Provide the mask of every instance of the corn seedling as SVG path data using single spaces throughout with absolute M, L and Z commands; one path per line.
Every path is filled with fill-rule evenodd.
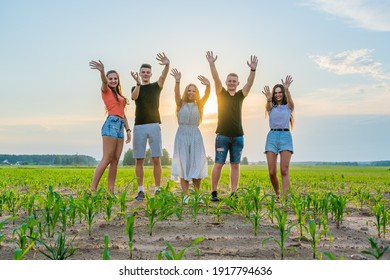
M 73 248 L 72 242 L 73 242 L 77 235 L 69 242 L 67 244 L 66 239 L 66 235 L 63 233 L 59 232 L 57 238 L 57 239 L 54 245 L 49 245 L 47 244 L 43 241 L 34 237 L 28 236 L 29 238 L 34 240 L 34 241 L 38 242 L 44 246 L 48 252 L 48 253 L 39 249 L 39 250 L 43 255 L 52 260 L 65 260 L 74 255 L 77 250 L 77 248 Z
M 167 249 L 162 251 L 158 254 L 158 260 L 162 260 L 164 258 L 168 260 L 182 260 L 186 251 L 187 250 L 193 247 L 198 244 L 204 240 L 204 236 L 199 236 L 193 241 L 188 245 L 178 252 L 176 252 L 172 245 L 165 241 L 166 242 L 164 242 L 167 247 Z M 198 256 L 200 254 L 199 250 L 196 246 L 194 249 L 196 250 Z
M 321 237 L 327 233 L 327 232 L 325 229 L 321 231 L 317 231 L 317 227 L 314 219 L 310 219 L 308 228 L 306 228 L 306 231 L 309 233 L 310 237 L 311 238 L 308 238 L 309 245 L 311 246 L 313 254 L 312 256 L 314 260 L 316 258 L 317 248 L 317 246 L 320 241 Z
M 30 250 L 35 244 L 35 241 L 31 242 L 30 242 L 29 246 L 25 249 L 23 250 L 19 248 L 18 248 L 14 250 L 14 254 L 13 259 L 16 260 L 23 260 L 24 257 Z
M 302 199 L 302 197 L 298 196 L 292 196 L 292 199 L 291 204 L 296 216 L 297 220 L 297 224 L 299 231 L 300 236 L 299 237 L 300 239 L 304 237 L 303 232 L 306 222 L 308 216 L 312 214 L 311 213 L 310 211 L 304 213 L 303 215 L 304 207 L 304 205 Z
M 265 242 L 269 240 L 273 240 L 279 247 L 281 255 L 281 260 L 284 260 L 285 245 L 287 237 L 291 231 L 294 226 L 295 228 L 296 224 L 288 225 L 287 222 L 287 213 L 283 209 L 281 210 L 277 208 L 275 212 L 275 217 L 278 223 L 279 236 L 279 240 L 274 238 L 275 237 L 270 237 L 263 239 L 262 244 L 262 246 L 264 246 Z
M 5 192 L 4 200 L 8 211 L 12 216 L 13 225 L 15 223 L 18 212 L 19 209 L 21 205 L 20 204 L 20 193 L 13 190 L 11 190 Z
M 159 211 L 159 220 L 165 220 L 175 213 L 175 209 L 177 205 L 177 197 L 170 191 L 170 187 L 169 182 L 167 186 L 167 187 L 161 189 L 159 193 L 156 197 L 158 204 L 160 208 Z
M 334 255 L 328 252 L 323 252 L 322 254 L 326 256 L 329 260 L 343 260 L 346 259 L 342 256 L 339 258 L 338 258 Z
M 129 255 L 130 259 L 132 259 L 133 253 L 132 255 L 133 250 L 133 246 L 134 230 L 134 225 L 136 214 L 137 209 L 133 209 L 133 214 L 130 214 L 126 215 L 126 225 L 125 232 L 128 236 Z
M 331 210 L 333 214 L 333 217 L 336 223 L 336 228 L 340 228 L 340 224 L 341 224 L 344 218 L 344 213 L 346 212 L 347 196 L 342 194 L 340 195 L 331 194 Z
M 152 236 L 154 227 L 158 220 L 159 211 L 160 207 L 158 197 L 159 196 L 151 197 L 147 194 L 145 194 L 146 202 L 145 209 L 145 213 L 148 219 L 148 231 L 150 236 Z
M 386 252 L 390 249 L 390 245 L 389 245 L 385 247 L 379 244 L 379 243 L 380 242 L 373 237 L 371 236 L 367 239 L 369 239 L 371 250 L 365 250 L 361 251 L 362 253 L 367 254 L 372 256 L 377 260 L 381 259 Z
M 263 205 L 263 201 L 266 197 L 270 196 L 268 194 L 262 195 L 260 186 L 256 186 L 252 187 L 245 188 L 246 192 L 243 198 L 243 202 L 245 206 L 246 219 L 247 219 L 251 222 L 253 229 L 254 235 L 257 236 L 258 231 L 260 224 L 260 222 L 262 218 L 265 214 L 266 213 L 262 211 Z
M 384 239 L 385 238 L 387 229 L 386 228 L 389 222 L 389 209 L 386 209 L 386 205 L 384 204 L 387 202 L 377 202 L 372 208 L 373 211 L 375 216 L 375 222 L 373 222 L 377 230 L 377 235 L 379 239 L 382 235 Z
M 14 229 L 13 234 L 12 232 L 12 237 L 14 240 L 16 234 L 18 238 L 17 241 L 17 243 L 20 249 L 24 250 L 27 246 L 28 242 L 27 237 L 27 223 L 23 223 L 19 228 Z
M 192 212 L 191 210 L 193 221 L 193 222 L 197 222 L 196 221 L 198 214 L 202 207 L 201 204 L 202 204 L 204 200 L 203 195 L 199 190 L 193 190 L 195 191 L 191 191 L 191 195 L 189 201 L 189 207 L 190 205 Z
M 0 222 L 0 246 L 1 248 L 1 244 L 5 237 L 5 235 L 1 233 L 1 231 L 7 220 L 6 219 Z
M 109 248 L 108 250 L 109 244 L 109 238 L 107 234 L 104 237 L 104 245 L 103 256 L 103 260 L 111 260 L 111 258 L 109 254 Z
M 83 200 L 81 201 L 82 205 L 82 210 L 84 214 L 86 220 L 88 224 L 88 235 L 91 236 L 92 232 L 92 227 L 93 221 L 98 212 L 98 205 L 99 197 L 98 195 L 92 196 L 88 194 L 84 194 Z
M 116 203 L 116 197 L 113 195 L 108 195 L 107 197 L 107 201 L 105 205 L 104 206 L 105 213 L 104 218 L 107 222 L 111 221 L 112 215 L 112 208 L 115 201 Z
M 118 198 L 120 209 L 120 214 L 125 214 L 126 212 L 126 202 L 127 190 L 126 188 L 119 194 Z

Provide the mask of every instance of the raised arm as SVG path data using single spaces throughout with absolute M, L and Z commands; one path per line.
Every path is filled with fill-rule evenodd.
M 136 82 L 136 86 L 133 90 L 131 94 L 132 101 L 133 100 L 137 100 L 139 95 L 140 87 L 141 83 L 139 75 L 137 72 L 131 72 L 131 75 Z
M 273 104 L 272 103 L 272 94 L 269 88 L 269 86 L 265 86 L 263 91 L 262 92 L 265 96 L 267 100 L 266 107 L 267 112 L 271 111 L 272 109 Z
M 217 60 L 217 56 L 214 57 L 214 55 L 212 51 L 207 51 L 206 56 L 207 59 L 209 63 L 212 76 L 213 79 L 215 84 L 215 88 L 217 95 L 222 89 L 222 83 L 220 79 L 215 65 L 215 61 Z
M 175 86 L 174 90 L 175 94 L 175 99 L 177 107 L 181 107 L 182 103 L 181 97 L 180 94 L 180 86 L 181 72 L 180 72 L 175 68 L 173 68 L 170 73 L 175 79 Z
M 156 58 L 160 63 L 158 64 L 163 65 L 164 65 L 164 68 L 160 77 L 159 76 L 158 85 L 162 88 L 163 86 L 169 71 L 169 67 L 170 63 L 169 59 L 166 57 L 165 53 L 159 53 Z
M 103 63 L 99 60 L 98 62 L 96 61 L 91 61 L 90 60 L 89 65 L 91 69 L 95 69 L 99 71 L 102 83 L 101 90 L 103 92 L 107 92 L 108 87 L 108 83 L 107 78 L 105 75 L 104 67 Z
M 256 70 L 258 62 L 257 56 L 251 56 L 250 61 L 247 61 L 247 64 L 250 68 L 250 72 L 247 82 L 244 86 L 242 90 L 244 96 L 247 96 L 253 84 L 255 77 Z
M 206 86 L 205 92 L 203 96 L 200 100 L 201 107 L 202 106 L 204 106 L 208 99 L 210 95 L 210 81 L 205 77 L 199 74 L 198 79 L 202 84 Z
M 285 80 L 281 79 L 281 81 L 284 87 L 286 95 L 288 107 L 289 107 L 291 111 L 294 111 L 294 103 L 291 96 L 289 89 L 289 87 L 293 81 L 292 77 L 289 75 L 287 75 Z

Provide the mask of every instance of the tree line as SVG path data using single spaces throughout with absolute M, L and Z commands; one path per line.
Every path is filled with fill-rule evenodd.
M 96 159 L 90 156 L 84 155 L 77 155 L 79 154 L 71 155 L 18 155 L 4 154 L 0 154 L 0 164 L 21 165 L 74 165 L 93 166 L 97 164 Z

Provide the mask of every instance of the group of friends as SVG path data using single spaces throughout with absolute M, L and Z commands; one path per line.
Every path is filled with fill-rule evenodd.
M 108 191 L 113 194 L 118 165 L 124 144 L 133 140 L 133 153 L 138 189 L 136 200 L 141 201 L 145 199 L 144 178 L 144 165 L 147 143 L 150 148 L 156 194 L 160 191 L 162 173 L 161 160 L 162 152 L 161 121 L 159 110 L 159 101 L 161 92 L 168 74 L 172 75 L 175 81 L 174 92 L 178 127 L 175 138 L 171 172 L 171 177 L 179 179 L 184 196 L 184 201 L 188 202 L 188 192 L 191 181 L 196 189 L 200 188 L 201 180 L 208 176 L 208 164 L 203 139 L 199 126 L 202 120 L 204 107 L 210 95 L 210 82 L 205 76 L 199 75 L 198 80 L 207 88 L 201 97 L 198 87 L 192 83 L 187 85 L 181 95 L 181 72 L 175 68 L 170 69 L 170 61 L 164 53 L 158 53 L 156 59 L 164 68 L 157 82 L 151 82 L 152 68 L 150 64 L 142 64 L 138 72 L 130 72 L 136 84 L 131 90 L 131 98 L 135 103 L 135 117 L 133 131 L 125 114 L 125 108 L 130 101 L 123 95 L 119 75 L 114 69 L 106 73 L 102 61 L 90 61 L 90 67 L 99 71 L 101 80 L 101 95 L 107 111 L 107 118 L 102 126 L 101 133 L 103 141 L 103 156 L 95 170 L 90 191 L 95 191 L 104 172 L 108 166 Z M 211 51 L 207 51 L 206 58 L 209 64 L 218 102 L 218 115 L 215 144 L 215 161 L 211 174 L 211 201 L 219 201 L 218 185 L 223 167 L 229 153 L 231 196 L 235 197 L 239 182 L 241 157 L 244 144 L 244 133 L 242 123 L 242 105 L 253 85 L 258 64 L 258 58 L 252 55 L 247 63 L 249 74 L 245 85 L 238 90 L 240 84 L 238 74 L 229 73 L 223 86 L 216 67 L 217 56 Z M 266 98 L 265 108 L 269 118 L 270 130 L 267 135 L 265 150 L 270 180 L 277 198 L 286 196 L 290 185 L 289 166 L 293 150 L 291 131 L 293 124 L 293 116 L 294 106 L 289 89 L 293 79 L 289 75 L 271 89 L 266 85 L 262 92 Z M 282 181 L 280 189 L 277 171 L 277 158 L 280 154 L 280 169 Z

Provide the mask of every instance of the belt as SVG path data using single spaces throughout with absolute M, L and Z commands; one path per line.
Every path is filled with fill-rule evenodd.
M 273 129 L 272 128 L 269 130 L 274 131 L 291 131 L 287 128 L 281 129 L 283 128 Z

